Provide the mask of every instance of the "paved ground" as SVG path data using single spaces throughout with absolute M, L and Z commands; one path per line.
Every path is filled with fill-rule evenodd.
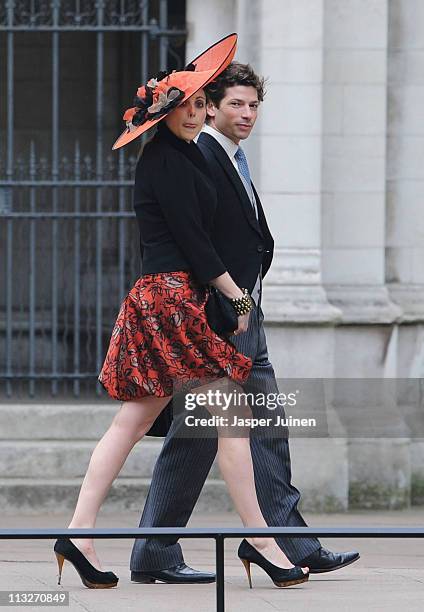
M 319 611 L 358 612 L 378 611 L 387 612 L 403 609 L 412 612 L 424 611 L 424 541 L 417 539 L 390 540 L 374 539 L 328 539 L 322 543 L 335 550 L 359 549 L 362 558 L 351 566 L 330 574 L 311 577 L 309 583 L 281 590 L 272 585 L 265 574 L 258 567 L 253 576 L 254 589 L 249 590 L 244 573 L 244 569 L 236 557 L 237 541 L 229 540 L 226 545 L 226 611 L 231 612 Z M 116 572 L 120 577 L 119 588 L 110 590 L 97 591 L 84 588 L 71 565 L 65 563 L 61 587 L 57 587 L 57 568 L 50 541 L 0 541 L 0 590 L 68 590 L 70 594 L 70 610 L 90 612 L 152 611 L 159 612 L 213 612 L 215 608 L 215 585 L 194 585 L 187 587 L 160 584 L 150 585 L 138 585 L 130 582 L 128 563 L 132 542 L 128 540 L 99 541 L 97 548 L 106 568 Z M 319 526 L 373 526 L 423 526 L 424 508 L 409 511 L 306 516 L 309 524 Z M 214 544 L 206 540 L 184 540 L 186 562 L 197 568 L 214 571 Z M 1 516 L 0 524 L 4 528 L 47 527 L 66 526 L 67 516 Z M 230 514 L 195 514 L 191 526 L 240 526 L 238 518 Z M 99 520 L 97 527 L 132 527 L 138 525 L 138 516 L 132 513 L 122 515 L 103 515 Z M 25 606 L 25 610 L 41 610 L 46 608 Z

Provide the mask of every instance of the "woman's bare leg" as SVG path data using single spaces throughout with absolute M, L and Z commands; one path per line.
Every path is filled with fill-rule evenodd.
M 245 527 L 268 527 L 260 508 L 256 491 L 252 458 L 250 444 L 250 428 L 239 427 L 232 431 L 225 427 L 218 428 L 218 463 L 229 492 L 238 513 Z M 288 569 L 294 566 L 277 544 L 274 538 L 247 538 L 249 542 L 271 562 L 280 567 Z M 226 414 L 231 423 L 234 415 L 244 418 L 248 418 L 252 416 L 251 410 L 247 403 L 241 407 L 237 401 L 237 405 L 230 406 Z M 212 389 L 221 388 L 222 392 L 241 391 L 243 390 L 228 379 L 224 379 L 213 385 Z M 209 412 L 215 415 L 219 412 L 216 407 L 208 407 Z
M 98 443 L 93 451 L 87 471 L 81 487 L 74 514 L 68 528 L 94 528 L 98 512 L 111 486 L 124 464 L 132 448 L 144 435 L 172 397 L 159 398 L 150 396 L 140 400 L 124 402 L 112 422 L 109 428 Z M 74 543 L 96 568 L 101 569 L 101 567 L 94 550 L 93 539 L 71 539 Z
M 256 492 L 249 437 L 232 438 L 220 436 L 218 440 L 218 460 L 220 469 L 236 509 L 245 527 L 268 527 L 260 508 Z M 294 566 L 277 544 L 274 538 L 262 538 L 247 538 L 250 543 L 273 564 L 287 569 Z

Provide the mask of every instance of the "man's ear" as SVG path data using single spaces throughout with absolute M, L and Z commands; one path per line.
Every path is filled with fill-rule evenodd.
M 216 110 L 216 108 L 213 102 L 209 101 L 206 108 L 207 110 L 207 116 L 210 118 L 215 118 Z

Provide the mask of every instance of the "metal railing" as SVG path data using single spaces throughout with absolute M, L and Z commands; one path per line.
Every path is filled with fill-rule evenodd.
M 262 537 L 273 537 L 280 536 L 297 538 L 308 537 L 318 537 L 337 538 L 341 537 L 354 538 L 420 538 L 424 537 L 424 527 L 388 527 L 384 528 L 368 527 L 340 527 L 334 528 L 312 527 L 274 527 L 250 529 L 246 528 L 199 528 L 169 527 L 165 528 L 156 527 L 152 528 L 94 529 L 0 529 L 0 539 L 34 539 L 83 538 L 115 539 L 124 538 L 144 538 L 148 537 L 163 538 L 174 536 L 181 538 L 198 539 L 214 539 L 216 546 L 216 612 L 225 612 L 225 600 L 224 543 L 227 538 Z

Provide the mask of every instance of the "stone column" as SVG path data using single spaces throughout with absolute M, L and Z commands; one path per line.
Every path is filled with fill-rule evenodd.
M 410 0 L 406 3 L 399 0 L 390 0 L 388 99 L 387 182 L 387 211 L 386 238 L 387 242 L 386 277 L 390 293 L 395 301 L 401 305 L 403 310 L 402 321 L 413 322 L 424 322 L 424 166 L 423 162 L 424 146 L 424 51 L 422 43 L 424 32 L 424 4 L 419 0 Z M 424 375 L 424 358 L 420 372 L 416 371 L 411 375 Z
M 330 301 L 342 310 L 342 324 L 337 327 L 335 342 L 335 378 L 365 378 L 396 377 L 398 353 L 398 320 L 402 311 L 391 299 L 385 283 L 386 170 L 388 10 L 388 0 L 325 0 L 325 13 L 323 183 L 323 279 Z M 400 507 L 409 503 L 410 483 L 409 442 L 407 438 L 389 439 L 382 436 L 378 439 L 353 439 L 349 441 L 349 502 L 351 507 Z M 369 405 L 370 418 L 375 406 Z M 373 469 L 364 469 L 372 464 Z
M 258 3 L 261 8 L 257 17 L 257 35 L 260 41 L 257 64 L 258 71 L 269 78 L 267 93 L 255 133 L 256 169 L 255 176 L 275 241 L 275 252 L 272 267 L 265 280 L 264 309 L 268 321 L 273 323 L 326 324 L 335 322 L 341 313 L 328 303 L 321 281 L 321 196 L 322 182 L 321 161 L 322 139 L 322 86 L 323 2 L 319 0 L 284 0 Z
M 419 0 L 390 0 L 389 7 L 388 129 L 387 150 L 387 172 L 386 279 L 391 297 L 403 310 L 399 332 L 397 377 L 418 379 L 424 377 L 424 166 L 424 50 L 423 46 L 424 26 L 424 3 Z M 424 501 L 424 439 L 414 437 L 411 446 L 411 501 L 418 504 Z M 419 394 L 410 394 L 406 384 L 400 400 L 410 413 L 417 415 L 422 411 Z M 414 418 L 410 424 L 411 430 L 417 436 Z
M 214 42 L 235 31 L 236 7 L 236 0 L 215 0 L 212 2 L 199 2 L 199 0 L 187 0 L 186 5 L 186 26 L 188 30 L 188 34 L 186 44 L 186 61 L 189 61 L 201 52 L 207 48 Z
M 386 0 L 325 0 L 324 125 L 323 156 L 323 278 L 330 300 L 342 309 L 344 323 L 392 323 L 400 313 L 389 297 L 385 283 L 385 209 L 386 135 L 387 37 L 388 20 Z

